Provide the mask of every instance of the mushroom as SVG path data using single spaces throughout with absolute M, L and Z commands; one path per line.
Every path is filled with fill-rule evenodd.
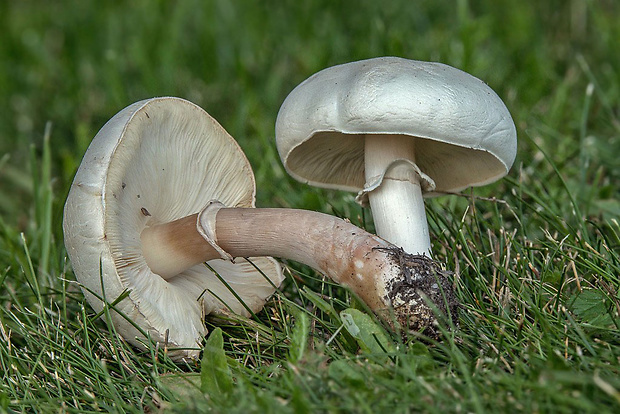
M 143 340 L 139 327 L 155 341 L 186 349 L 173 357 L 196 357 L 197 350 L 193 349 L 205 333 L 202 315 L 207 313 L 257 311 L 282 280 L 281 268 L 269 256 L 291 259 L 310 266 L 349 288 L 372 309 L 391 323 L 398 323 L 406 329 L 434 334 L 435 308 L 456 319 L 457 304 L 452 289 L 449 274 L 433 263 L 421 262 L 401 249 L 341 219 L 317 212 L 289 209 L 255 209 L 254 204 L 254 182 L 248 162 L 238 145 L 215 120 L 197 106 L 177 98 L 156 98 L 131 105 L 120 112 L 105 125 L 92 142 L 77 173 L 66 202 L 64 222 L 65 242 L 77 279 L 83 286 L 87 299 L 98 312 L 103 308 L 102 298 L 114 304 L 117 312 L 110 312 L 117 332 L 133 344 L 140 345 Z M 221 279 L 208 270 L 204 262 L 217 271 Z
M 494 181 L 506 175 L 516 157 L 516 129 L 506 106 L 490 87 L 480 80 L 462 71 L 440 63 L 423 62 L 394 57 L 381 57 L 330 67 L 315 74 L 296 87 L 286 98 L 279 111 L 276 123 L 276 140 L 279 153 L 287 172 L 298 180 L 315 186 L 359 192 L 356 200 L 365 206 L 369 201 L 377 234 L 410 253 L 431 256 L 431 245 L 422 197 L 457 192 L 469 186 L 480 186 Z
M 144 229 L 198 212 L 212 199 L 216 198 L 227 205 L 246 208 L 254 206 L 255 184 L 250 164 L 237 144 L 205 111 L 190 102 L 176 98 L 157 98 L 134 103 L 116 114 L 96 135 L 85 154 L 73 182 L 65 205 L 63 226 L 67 251 L 75 273 L 88 301 L 98 313 L 103 309 L 104 300 L 112 304 L 127 291 L 129 296 L 114 305 L 115 310 L 109 313 L 116 331 L 131 343 L 138 346 L 145 339 L 140 330 L 145 332 L 155 341 L 173 348 L 179 348 L 177 358 L 198 356 L 197 347 L 205 333 L 203 314 L 233 312 L 245 315 L 259 311 L 284 278 L 279 264 L 272 258 L 239 259 L 234 262 L 217 260 L 208 263 L 212 270 L 203 265 L 188 265 L 174 274 L 167 273 L 160 277 L 151 270 L 143 257 L 148 254 L 141 242 L 140 235 Z M 154 250 L 165 267 L 177 262 L 184 254 L 164 256 L 164 252 Z

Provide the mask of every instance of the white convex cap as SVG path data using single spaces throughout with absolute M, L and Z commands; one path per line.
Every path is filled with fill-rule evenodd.
M 202 315 L 229 311 L 247 315 L 247 310 L 223 282 L 203 264 L 196 265 L 167 280 L 152 272 L 142 254 L 141 233 L 146 227 L 168 222 L 199 212 L 213 198 L 230 207 L 254 207 L 255 183 L 250 164 L 234 139 L 206 112 L 190 102 L 176 98 L 164 97 L 137 102 L 120 111 L 99 131 L 85 154 L 71 187 L 64 211 L 65 244 L 77 279 L 81 284 L 87 300 L 98 313 L 103 309 L 102 297 L 112 304 L 125 292 L 129 293 L 110 312 L 116 331 L 129 342 L 139 347 L 144 338 L 134 324 L 150 335 L 152 339 L 173 348 L 195 348 L 176 352 L 175 358 L 196 357 L 201 339 L 207 333 Z M 283 279 L 280 265 L 271 258 L 251 258 L 259 271 L 248 261 L 238 258 L 235 263 L 214 259 L 208 263 L 239 296 L 252 311 L 258 311 Z
M 298 180 L 315 186 L 359 192 L 365 185 L 364 136 L 368 134 L 410 136 L 415 142 L 415 162 L 421 171 L 435 182 L 435 192 L 455 192 L 470 186 L 479 186 L 495 181 L 506 174 L 514 162 L 517 145 L 515 126 L 508 110 L 496 93 L 484 82 L 469 74 L 445 64 L 415 61 L 394 57 L 382 57 L 330 67 L 315 74 L 296 87 L 287 97 L 278 114 L 276 125 L 276 138 L 279 154 L 288 173 Z

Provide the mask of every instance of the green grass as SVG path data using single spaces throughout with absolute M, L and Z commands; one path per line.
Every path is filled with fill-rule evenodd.
M 620 37 L 620 6 L 615 1 L 389 1 L 186 1 L 68 2 L 0 2 L 0 321 L 0 412 L 186 411 L 243 412 L 616 412 L 620 411 L 620 59 L 615 45 Z M 292 87 L 326 66 L 381 55 L 447 62 L 484 80 L 506 101 L 519 131 L 519 156 L 509 176 L 498 183 L 455 196 L 427 201 L 435 257 L 456 272 L 455 285 L 462 307 L 459 330 L 445 332 L 438 342 L 383 334 L 373 322 L 356 320 L 385 342 L 353 337 L 343 324 L 341 311 L 360 307 L 348 293 L 297 263 L 289 263 L 288 279 L 257 320 L 207 320 L 211 331 L 222 328 L 222 343 L 214 335 L 200 362 L 176 364 L 158 347 L 143 352 L 126 345 L 83 299 L 64 251 L 61 228 L 62 208 L 71 179 L 89 142 L 103 123 L 124 106 L 147 97 L 166 95 L 185 97 L 206 109 L 238 140 L 256 171 L 259 205 L 304 208 L 337 214 L 373 230 L 369 214 L 355 205 L 351 194 L 309 188 L 287 177 L 274 150 L 273 129 L 278 108 Z

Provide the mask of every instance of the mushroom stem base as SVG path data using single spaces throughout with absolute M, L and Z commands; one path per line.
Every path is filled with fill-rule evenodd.
M 391 325 L 395 323 L 405 332 L 419 332 L 433 338 L 439 337 L 441 333 L 438 327 L 438 314 L 444 316 L 454 327 L 458 326 L 458 312 L 460 305 L 452 287 L 452 272 L 444 270 L 435 261 L 424 255 L 410 255 L 400 248 L 389 248 L 384 250 L 389 258 L 398 264 L 401 271 L 401 277 L 388 282 L 386 289 L 391 308 L 379 312 L 379 315 Z

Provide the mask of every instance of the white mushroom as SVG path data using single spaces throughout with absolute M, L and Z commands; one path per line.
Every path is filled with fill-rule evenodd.
M 420 261 L 397 247 L 343 220 L 324 214 L 302 210 L 253 208 L 254 182 L 247 160 L 234 140 L 208 114 L 189 102 L 175 98 L 158 98 L 130 105 L 109 121 L 97 135 L 88 150 L 74 180 L 65 208 L 64 228 L 66 246 L 77 278 L 83 285 L 87 299 L 96 310 L 102 310 L 102 296 L 112 303 L 128 289 L 128 296 L 119 302 L 111 313 L 117 332 L 135 345 L 143 339 L 134 324 L 142 328 L 156 341 L 179 347 L 194 347 L 204 334 L 203 313 L 227 311 L 247 313 L 245 307 L 235 298 L 237 294 L 253 312 L 258 310 L 282 279 L 280 268 L 272 259 L 254 257 L 275 256 L 295 260 L 312 267 L 351 289 L 377 313 L 411 330 L 423 330 L 432 335 L 435 320 L 434 306 L 455 319 L 457 306 L 448 275 L 432 262 Z M 207 261 L 236 293 L 231 293 L 225 285 L 204 266 Z M 234 257 L 248 257 L 262 272 L 257 271 L 243 259 L 228 261 Z M 188 350 L 176 356 L 196 356 L 195 350 Z M 427 298 L 435 304 L 428 307 Z
M 83 287 L 86 298 L 96 311 L 102 311 L 104 298 L 111 304 L 127 290 L 130 294 L 110 312 L 117 332 L 131 343 L 137 345 L 145 339 L 134 324 L 143 329 L 154 340 L 170 347 L 187 348 L 178 352 L 178 357 L 197 356 L 197 347 L 205 333 L 204 314 L 230 311 L 247 315 L 246 306 L 254 312 L 258 311 L 283 279 L 280 267 L 272 258 L 251 258 L 252 263 L 241 259 L 234 263 L 218 260 L 208 263 L 235 292 L 235 294 L 205 265 L 186 266 L 174 275 L 168 274 L 166 279 L 157 275 L 148 267 L 140 237 L 144 229 L 160 223 L 165 223 L 198 212 L 212 199 L 217 199 L 229 206 L 254 207 L 255 185 L 250 165 L 237 143 L 203 110 L 190 102 L 175 98 L 156 98 L 135 103 L 119 112 L 99 131 L 85 154 L 70 190 L 64 212 L 65 243 L 76 277 Z M 169 262 L 179 261 L 177 256 L 167 256 Z
M 487 84 L 467 73 L 444 64 L 414 61 L 395 57 L 383 57 L 339 65 L 320 71 L 303 82 L 288 95 L 279 112 L 276 124 L 276 139 L 279 153 L 286 169 L 296 179 L 316 186 L 359 192 L 358 201 L 365 205 L 366 197 L 370 203 L 377 234 L 413 254 L 431 255 L 429 232 L 422 197 L 459 191 L 470 186 L 479 186 L 495 181 L 507 173 L 516 156 L 516 129 L 506 106 Z

